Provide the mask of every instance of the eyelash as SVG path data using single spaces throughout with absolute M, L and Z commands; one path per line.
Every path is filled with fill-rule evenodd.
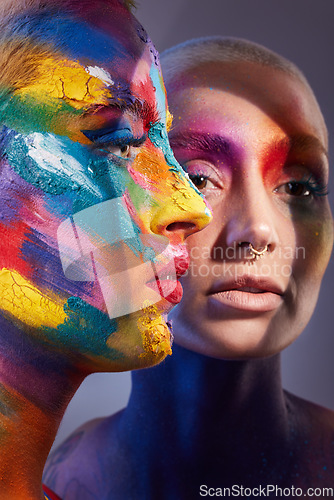
M 122 151 L 122 148 L 139 147 L 147 140 L 147 134 L 143 134 L 140 138 L 133 137 L 130 128 L 120 129 L 109 129 L 105 128 L 100 130 L 82 130 L 82 132 L 91 142 L 91 146 L 92 150 L 98 153 L 112 157 L 116 164 L 123 166 L 132 158 L 128 158 L 121 155 L 118 155 L 111 151 L 112 148 L 118 148 Z
M 126 146 L 140 147 L 145 141 L 147 137 L 146 133 L 143 136 L 139 138 L 131 137 L 120 138 L 113 140 L 108 141 L 110 145 L 114 147 L 118 147 L 120 148 Z
M 194 183 L 195 187 L 197 187 L 198 190 L 205 189 L 208 179 L 209 181 L 209 176 L 208 176 L 201 174 L 188 174 L 189 177 L 192 182 Z M 205 186 L 201 187 L 196 184 L 196 179 L 200 180 L 205 181 Z
M 191 160 L 183 164 L 181 163 L 182 168 L 188 175 L 190 179 L 194 184 L 198 190 L 203 191 L 204 196 L 208 196 L 217 195 L 223 188 L 223 180 L 221 176 L 209 162 L 201 160 Z
M 294 185 L 303 186 L 309 194 L 304 193 L 299 195 L 295 194 L 287 193 L 294 197 L 307 198 L 310 196 L 315 197 L 325 196 L 328 195 L 328 186 L 324 184 L 319 183 L 310 176 L 310 177 L 299 180 L 292 180 L 282 185 L 284 186 L 296 184 Z M 201 174 L 189 174 L 189 178 L 194 184 L 198 190 L 204 190 L 207 186 L 207 182 L 211 177 Z M 197 181 L 205 182 L 205 186 L 200 186 Z
M 140 147 L 145 141 L 147 137 L 146 134 L 139 138 L 131 137 L 118 138 L 114 139 L 110 138 L 109 140 L 104 142 L 100 140 L 94 142 L 94 147 L 99 151 L 118 157 L 119 156 L 106 149 L 109 147 L 117 148 L 121 149 L 127 147 Z
M 311 194 L 304 194 L 300 196 L 305 198 L 309 196 L 317 197 L 324 196 L 328 195 L 328 185 L 322 183 L 317 181 L 311 176 L 307 177 L 306 176 L 299 180 L 294 179 L 284 184 L 285 186 L 294 184 L 297 185 L 303 185 L 307 191 Z

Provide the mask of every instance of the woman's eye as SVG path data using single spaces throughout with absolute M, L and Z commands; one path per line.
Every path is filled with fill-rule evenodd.
M 286 194 L 291 197 L 308 199 L 317 197 L 322 196 L 326 196 L 328 193 L 328 186 L 317 181 L 309 177 L 304 180 L 298 181 L 292 180 L 279 186 L 279 187 L 275 189 L 276 192 Z
M 138 152 L 138 148 L 144 144 L 147 138 L 146 133 L 139 137 L 134 137 L 130 129 L 126 128 L 126 129 L 103 128 L 98 130 L 82 130 L 83 134 L 90 139 L 92 149 L 99 155 L 112 155 L 115 157 L 128 160 L 134 158 Z
M 183 164 L 183 168 L 187 173 L 190 179 L 198 190 L 202 191 L 203 195 L 207 197 L 215 196 L 219 194 L 223 188 L 223 181 L 222 176 L 218 173 L 213 165 L 206 161 L 202 160 L 191 160 Z
M 104 150 L 105 151 L 117 156 L 124 158 L 129 158 L 131 155 L 131 146 L 129 145 L 123 145 L 121 146 L 112 146 L 103 148 Z
M 207 187 L 208 181 L 208 177 L 203 175 L 198 174 L 198 175 L 189 174 L 189 177 L 190 179 L 197 188 L 199 190 L 205 189 Z
M 309 196 L 312 194 L 312 190 L 305 184 L 300 182 L 294 182 L 292 181 L 285 184 L 284 187 L 286 194 L 293 196 L 300 197 L 304 197 Z

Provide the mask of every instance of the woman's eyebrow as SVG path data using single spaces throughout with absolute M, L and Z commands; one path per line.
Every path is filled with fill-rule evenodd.
M 282 150 L 280 151 L 292 152 L 296 151 L 303 152 L 310 152 L 315 151 L 323 153 L 328 159 L 328 151 L 322 143 L 316 136 L 310 135 L 297 134 L 280 140 L 274 141 L 274 144 L 268 144 L 268 148 L 273 149 L 277 151 Z
M 180 132 L 174 135 L 170 136 L 170 143 L 173 148 L 183 148 L 185 149 L 203 152 L 223 154 L 227 156 L 235 155 L 236 150 L 235 146 L 233 146 L 229 140 L 217 134 Z
M 132 96 L 127 99 L 123 99 L 115 100 L 114 98 L 110 99 L 108 104 L 98 105 L 92 105 L 85 111 L 84 115 L 93 115 L 97 113 L 102 110 L 108 110 L 112 109 L 121 113 L 127 112 L 131 113 L 138 119 L 143 121 L 147 125 L 155 123 L 161 120 L 158 112 L 155 106 L 148 102 Z

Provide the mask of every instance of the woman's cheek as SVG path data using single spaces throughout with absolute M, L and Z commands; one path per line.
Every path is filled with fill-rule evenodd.
M 333 220 L 329 209 L 320 215 L 315 210 L 312 215 L 308 214 L 307 218 L 303 221 L 304 223 L 299 225 L 296 230 L 297 236 L 297 244 L 300 249 L 298 253 L 304 275 L 313 281 L 320 282 L 327 266 L 331 254 L 333 243 Z

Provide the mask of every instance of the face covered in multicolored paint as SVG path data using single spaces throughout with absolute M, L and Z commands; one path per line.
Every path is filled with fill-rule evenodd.
M 75 354 L 85 366 L 88 359 L 95 369 L 121 370 L 154 364 L 170 353 L 170 334 L 162 315 L 181 299 L 182 289 L 177 279 L 186 271 L 188 262 L 183 243 L 186 236 L 204 227 L 209 221 L 210 215 L 202 198 L 182 172 L 171 151 L 167 137 L 168 114 L 164 87 L 157 54 L 145 32 L 125 6 L 116 0 L 101 2 L 99 6 L 73 2 L 70 11 L 65 9 L 56 15 L 50 11 L 18 18 L 10 36 L 2 35 L 1 108 L 2 133 L 1 138 L 2 158 L 0 224 L 1 238 L 0 306 L 3 316 L 20 330 L 54 349 Z

